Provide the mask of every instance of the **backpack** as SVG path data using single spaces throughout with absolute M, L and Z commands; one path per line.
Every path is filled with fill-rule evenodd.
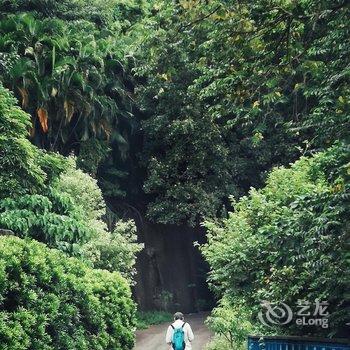
M 185 325 L 185 323 L 181 326 L 183 327 L 177 328 L 175 329 L 173 325 L 170 326 L 174 329 L 172 340 L 172 348 L 175 350 L 185 350 L 186 345 L 185 342 L 184 331 L 183 329 Z

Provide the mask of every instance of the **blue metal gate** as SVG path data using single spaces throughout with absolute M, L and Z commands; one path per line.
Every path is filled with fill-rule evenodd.
M 323 339 L 319 338 L 297 337 L 276 337 L 248 336 L 248 350 L 350 350 L 350 340 L 338 339 Z

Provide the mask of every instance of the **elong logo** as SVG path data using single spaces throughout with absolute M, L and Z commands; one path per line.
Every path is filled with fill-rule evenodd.
M 329 328 L 329 322 L 328 318 L 329 314 L 327 310 L 329 303 L 326 301 L 321 301 L 316 299 L 314 303 L 302 300 L 298 300 L 296 307 L 298 309 L 295 313 L 288 304 L 281 302 L 275 303 L 267 301 L 262 301 L 261 305 L 263 309 L 259 312 L 258 317 L 261 323 L 269 327 L 277 325 L 286 325 L 292 322 L 293 318 L 296 325 L 301 326 L 319 326 L 323 328 Z

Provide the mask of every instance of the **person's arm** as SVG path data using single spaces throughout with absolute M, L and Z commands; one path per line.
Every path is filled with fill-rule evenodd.
M 169 345 L 171 345 L 172 341 L 172 338 L 173 330 L 171 326 L 169 326 L 167 330 L 166 337 L 166 343 Z
M 190 325 L 187 323 L 187 331 L 188 339 L 191 343 L 194 339 L 194 335 Z

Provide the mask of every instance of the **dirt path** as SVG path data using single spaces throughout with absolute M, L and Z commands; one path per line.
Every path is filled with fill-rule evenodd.
M 163 324 L 161 325 L 153 326 L 145 330 L 137 331 L 136 336 L 136 345 L 134 350 L 168 350 L 169 348 L 165 343 L 165 335 L 168 325 L 169 324 Z M 212 334 L 204 324 L 207 314 L 200 313 L 198 314 L 187 315 L 186 319 L 190 324 L 193 330 L 195 337 L 194 342 L 193 340 L 192 350 L 204 350 L 205 346 L 209 341 Z

